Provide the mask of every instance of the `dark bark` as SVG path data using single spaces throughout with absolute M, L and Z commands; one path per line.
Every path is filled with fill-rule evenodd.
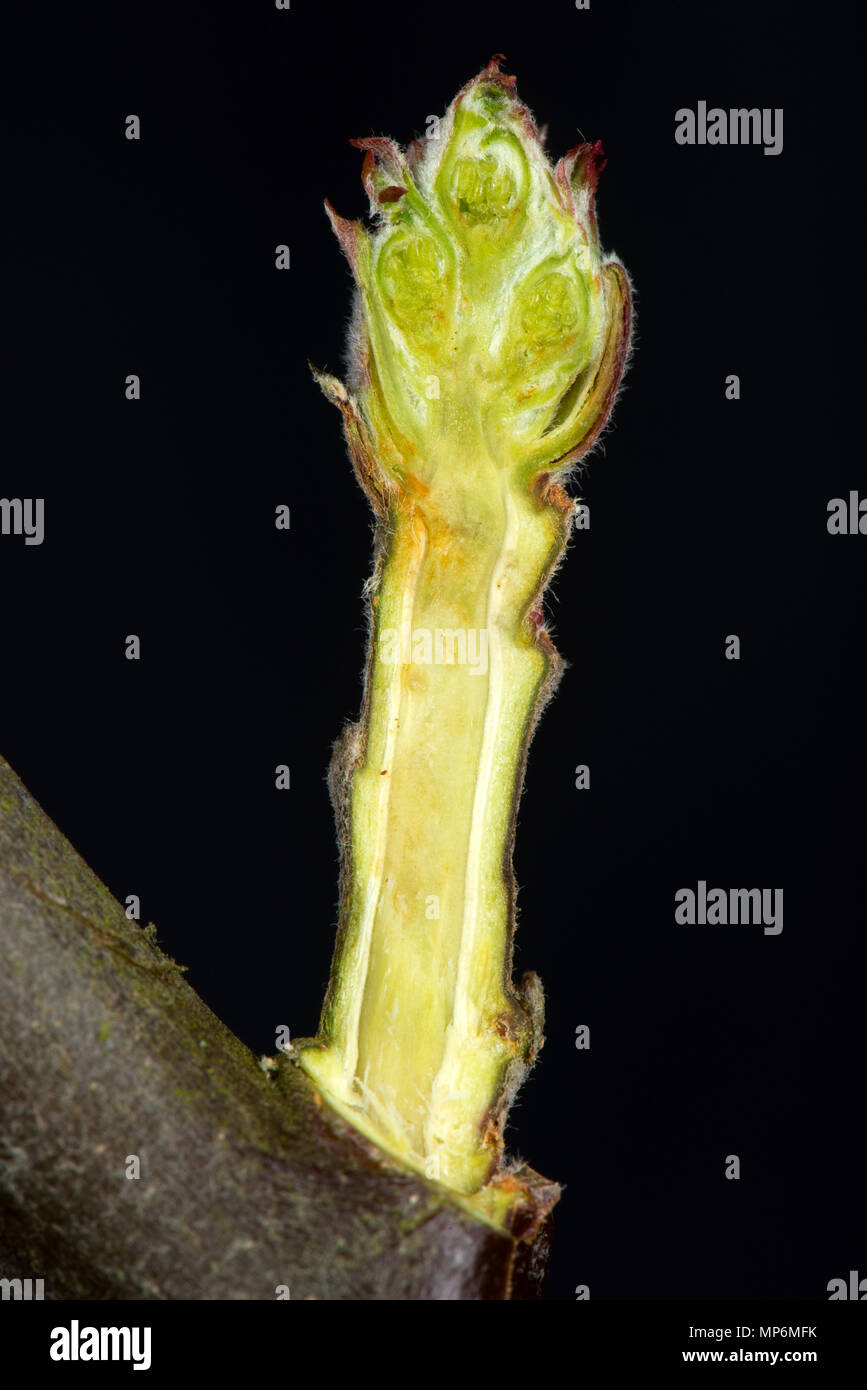
M 559 1190 L 526 1169 L 515 1175 L 531 1189 L 512 1236 L 472 1216 L 447 1193 L 389 1160 L 336 1116 L 289 1058 L 281 1054 L 265 1069 L 186 984 L 181 970 L 123 910 L 0 758 L 0 1277 L 44 1278 L 46 1297 L 66 1299 L 274 1299 L 278 1285 L 288 1285 L 294 1299 L 506 1299 L 538 1296 L 547 1248 L 548 1214 Z M 141 1158 L 140 1179 L 125 1176 L 127 1155 Z

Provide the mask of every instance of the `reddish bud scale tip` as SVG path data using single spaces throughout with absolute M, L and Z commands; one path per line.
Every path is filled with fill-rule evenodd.
M 484 80 L 495 80 L 512 92 L 514 92 L 517 80 L 515 76 L 502 73 L 499 65 L 507 61 L 506 56 L 498 53 L 492 56 L 487 66 L 479 76 L 472 81 L 477 82 Z
M 342 249 L 353 270 L 357 267 L 358 251 L 358 238 L 362 230 L 358 223 L 344 218 L 338 214 L 329 200 L 325 198 L 324 203 L 325 210 L 332 228 Z

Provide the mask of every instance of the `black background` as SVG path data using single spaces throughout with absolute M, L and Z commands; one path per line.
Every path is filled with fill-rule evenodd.
M 564 1184 L 547 1297 L 566 1300 L 585 1282 L 594 1298 L 825 1298 L 828 1279 L 867 1269 L 863 1222 L 864 908 L 864 538 L 827 535 L 827 499 L 867 488 L 863 441 L 864 39 L 855 3 L 653 4 L 415 5 L 294 3 L 289 13 L 259 4 L 42 8 L 4 35 L 4 314 L 11 350 L 4 374 L 2 496 L 46 498 L 45 544 L 0 538 L 0 747 L 28 787 L 121 901 L 132 892 L 205 1001 L 257 1052 L 273 1052 L 277 1024 L 300 1036 L 315 1032 L 335 935 L 337 859 L 325 774 L 333 738 L 359 707 L 371 538 L 369 511 L 345 456 L 339 420 L 310 377 L 306 359 L 340 374 L 351 279 L 321 208 L 326 195 L 346 217 L 367 212 L 352 136 L 388 133 L 406 145 L 496 51 L 559 155 L 581 138 L 602 138 L 610 161 L 598 190 L 601 238 L 628 266 L 638 295 L 636 353 L 610 429 L 584 480 L 592 530 L 578 535 L 547 604 L 556 643 L 571 665 L 532 745 L 515 864 L 521 891 L 516 970 L 537 969 L 548 990 L 547 1047 L 513 1114 L 510 1147 Z M 674 111 L 698 104 L 785 108 L 784 151 L 676 145 Z M 703 878 L 712 886 L 784 888 L 785 928 L 674 926 L 674 892 Z M 142 401 L 124 400 L 126 374 L 141 375 Z M 590 764 L 591 791 L 574 790 L 575 764 Z M 274 790 L 274 768 L 291 765 L 292 791 Z M 141 142 L 123 138 L 127 114 L 141 116 Z M 141 635 L 142 661 L 124 659 L 128 633 Z M 278 243 L 291 245 L 292 270 L 273 268 Z M 741 661 L 723 659 L 728 633 L 741 636 Z M 291 531 L 274 530 L 274 508 L 291 506 Z M 742 400 L 725 400 L 727 374 L 740 375 Z M 579 1023 L 591 1025 L 591 1050 L 574 1049 Z M 723 1177 L 730 1153 L 741 1156 L 741 1181 Z

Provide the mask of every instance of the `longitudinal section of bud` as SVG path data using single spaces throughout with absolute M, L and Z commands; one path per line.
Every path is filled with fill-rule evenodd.
M 595 213 L 595 185 L 604 160 L 600 145 L 580 145 L 553 167 L 530 114 L 495 59 L 451 103 L 436 140 L 415 143 L 406 153 L 381 136 L 360 141 L 373 228 L 329 214 L 357 282 L 347 385 L 320 373 L 319 382 L 341 411 L 353 464 L 378 519 L 374 575 L 369 584 L 371 639 L 362 719 L 341 740 L 330 779 L 342 837 L 341 916 L 330 986 L 317 1039 L 299 1048 L 300 1061 L 335 1107 L 384 1148 L 461 1193 L 510 1201 L 502 1167 L 502 1131 L 509 1103 L 541 1043 L 541 987 L 532 976 L 515 992 L 511 958 L 516 906 L 511 859 L 516 810 L 532 726 L 562 666 L 545 631 L 541 596 L 568 537 L 574 506 L 559 482 L 599 435 L 614 400 L 630 341 L 630 292 L 624 268 L 600 251 Z

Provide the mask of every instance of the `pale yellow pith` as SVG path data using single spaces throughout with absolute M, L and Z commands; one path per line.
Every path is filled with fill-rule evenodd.
M 504 976 L 510 909 L 503 862 L 527 723 L 548 662 L 533 642 L 525 611 L 558 541 L 559 516 L 509 485 L 507 468 L 482 453 L 459 469 L 425 470 L 432 483 L 427 495 L 398 512 L 377 608 L 367 757 L 352 777 L 353 889 L 337 984 L 325 1024 L 329 1044 L 302 1052 L 302 1064 L 333 1102 L 375 1140 L 412 1166 L 464 1193 L 474 1192 L 486 1181 L 494 1154 L 485 1137 L 488 1111 L 512 1059 L 525 1055 L 530 1037 L 524 1012 L 507 997 Z M 435 476 L 448 480 L 437 494 Z

